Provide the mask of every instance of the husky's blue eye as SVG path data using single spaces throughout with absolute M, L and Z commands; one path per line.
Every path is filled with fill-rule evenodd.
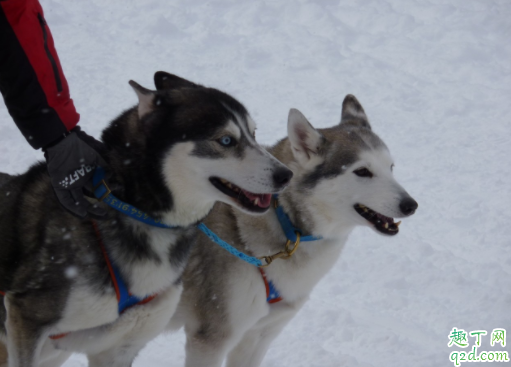
M 229 136 L 226 135 L 217 140 L 220 144 L 227 147 L 235 145 L 235 140 Z

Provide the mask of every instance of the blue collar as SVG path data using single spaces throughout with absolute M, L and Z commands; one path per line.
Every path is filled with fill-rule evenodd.
M 114 196 L 104 180 L 105 172 L 103 168 L 97 167 L 93 176 L 94 194 L 99 201 L 102 201 L 114 209 L 136 220 L 152 226 L 171 229 L 173 228 L 177 228 L 177 226 L 168 226 L 159 219 L 155 220 L 145 213 L 131 205 L 126 203 Z
M 314 236 L 310 235 L 306 236 L 302 236 L 302 231 L 294 226 L 291 221 L 288 215 L 285 213 L 283 207 L 277 204 L 276 209 L 276 214 L 282 228 L 288 240 L 294 242 L 298 241 L 297 240 L 296 232 L 300 234 L 300 242 L 317 241 L 323 238 L 320 236 Z M 273 197 L 275 201 L 278 201 L 278 196 L 276 193 Z

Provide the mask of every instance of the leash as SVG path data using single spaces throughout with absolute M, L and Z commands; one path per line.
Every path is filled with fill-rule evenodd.
M 213 232 L 203 223 L 199 223 L 198 226 L 199 230 L 200 230 L 214 242 L 229 252 L 233 255 L 244 261 L 257 267 L 265 266 L 261 260 L 257 258 L 248 255 L 238 250 L 220 238 Z
M 322 236 L 303 236 L 302 231 L 294 226 L 289 217 L 284 211 L 282 207 L 278 205 L 278 195 L 274 195 L 274 205 L 277 217 L 286 236 L 287 240 L 284 250 L 272 255 L 258 258 L 248 255 L 238 250 L 220 238 L 202 222 L 197 225 L 198 229 L 214 242 L 236 257 L 248 263 L 258 267 L 268 267 L 276 258 L 289 259 L 296 251 L 300 243 L 305 242 L 320 240 Z M 136 220 L 155 227 L 171 229 L 177 228 L 177 226 L 171 226 L 163 223 L 161 219 L 156 220 L 152 218 L 147 214 L 131 205 L 126 203 L 114 196 L 104 180 L 105 176 L 105 170 L 101 167 L 97 167 L 93 176 L 94 194 L 97 199 L 105 203 L 114 209 Z M 293 241 L 294 243 L 293 247 L 290 246 Z
M 238 250 L 220 238 L 202 222 L 196 226 L 201 231 L 211 240 L 236 257 L 248 263 L 258 267 L 268 267 L 276 258 L 288 259 L 295 253 L 301 241 L 302 242 L 315 241 L 323 238 L 320 236 L 302 236 L 302 231 L 294 226 L 282 207 L 278 205 L 278 195 L 274 195 L 274 205 L 276 210 L 276 214 L 287 239 L 285 250 L 269 256 L 265 256 L 258 258 L 248 255 Z M 161 219 L 156 220 L 152 218 L 147 214 L 131 205 L 126 203 L 114 196 L 104 180 L 105 172 L 102 167 L 97 167 L 93 176 L 94 194 L 97 199 L 105 203 L 114 209 L 136 220 L 155 227 L 171 229 L 179 228 L 176 226 L 171 226 L 163 223 Z M 290 246 L 293 241 L 294 243 L 293 247 Z
M 103 168 L 97 167 L 93 176 L 94 194 L 97 199 L 105 203 L 114 209 L 136 220 L 155 227 L 171 229 L 179 228 L 176 226 L 171 226 L 164 223 L 160 220 L 155 220 L 148 215 L 130 204 L 126 203 L 114 196 L 104 180 L 105 172 Z M 199 223 L 196 227 L 215 243 L 219 245 L 233 255 L 246 262 L 259 267 L 264 266 L 263 262 L 258 258 L 250 256 L 238 250 L 220 238 L 203 223 Z
M 215 243 L 219 245 L 233 255 L 242 260 L 258 267 L 265 284 L 268 303 L 272 304 L 282 300 L 278 291 L 272 282 L 268 280 L 263 267 L 268 267 L 276 258 L 287 259 L 291 258 L 298 248 L 300 242 L 306 242 L 320 240 L 322 236 L 302 236 L 302 231 L 294 226 L 282 207 L 278 205 L 278 195 L 273 195 L 274 205 L 277 217 L 287 239 L 285 250 L 272 255 L 259 258 L 250 256 L 238 250 L 220 238 L 202 222 L 196 227 Z M 155 227 L 170 229 L 174 229 L 179 227 L 165 224 L 160 219 L 156 220 L 130 204 L 126 203 L 114 196 L 104 180 L 105 172 L 103 168 L 97 166 L 93 178 L 94 194 L 97 199 L 105 203 L 114 209 L 136 220 Z M 119 314 L 123 313 L 127 308 L 148 303 L 155 298 L 156 294 L 141 299 L 130 294 L 120 274 L 119 270 L 110 260 L 96 222 L 92 221 L 94 229 L 113 282 L 117 297 Z M 54 340 L 66 337 L 69 333 L 49 336 Z M 5 292 L 0 291 L 0 296 L 5 296 Z M 293 248 L 290 246 L 294 242 Z
M 278 291 L 272 282 L 268 280 L 263 268 L 268 266 L 276 259 L 290 259 L 297 249 L 300 243 L 314 241 L 322 239 L 322 236 L 303 236 L 302 231 L 294 226 L 289 217 L 284 211 L 282 207 L 278 205 L 278 195 L 274 195 L 273 198 L 277 217 L 287 239 L 284 250 L 269 256 L 265 256 L 258 258 L 248 255 L 238 250 L 223 240 L 211 230 L 202 222 L 196 226 L 201 231 L 212 241 L 236 257 L 248 263 L 258 267 L 264 281 L 265 285 L 268 303 L 275 303 L 282 300 Z M 103 168 L 97 167 L 93 176 L 94 194 L 97 199 L 105 203 L 114 209 L 136 220 L 152 226 L 170 229 L 174 229 L 178 226 L 171 226 L 164 223 L 160 220 L 155 220 L 145 213 L 131 205 L 122 201 L 114 196 L 104 180 L 105 172 Z

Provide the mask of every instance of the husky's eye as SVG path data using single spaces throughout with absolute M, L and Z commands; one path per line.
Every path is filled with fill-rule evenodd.
M 363 167 L 363 168 L 358 169 L 354 171 L 355 174 L 360 177 L 367 177 L 372 178 L 373 176 L 372 172 L 367 169 L 368 168 Z
M 232 138 L 231 137 L 226 135 L 227 136 L 222 136 L 221 138 L 217 140 L 218 143 L 223 146 L 228 147 L 236 145 L 236 141 Z

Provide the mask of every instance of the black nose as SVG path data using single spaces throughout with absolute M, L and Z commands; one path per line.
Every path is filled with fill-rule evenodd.
M 290 181 L 293 175 L 292 171 L 286 168 L 282 168 L 274 171 L 273 175 L 274 185 L 277 186 L 283 186 L 287 185 Z
M 403 199 L 400 204 L 400 209 L 402 213 L 406 215 L 410 215 L 414 214 L 414 213 L 418 207 L 418 203 L 413 199 L 409 197 L 410 198 Z

